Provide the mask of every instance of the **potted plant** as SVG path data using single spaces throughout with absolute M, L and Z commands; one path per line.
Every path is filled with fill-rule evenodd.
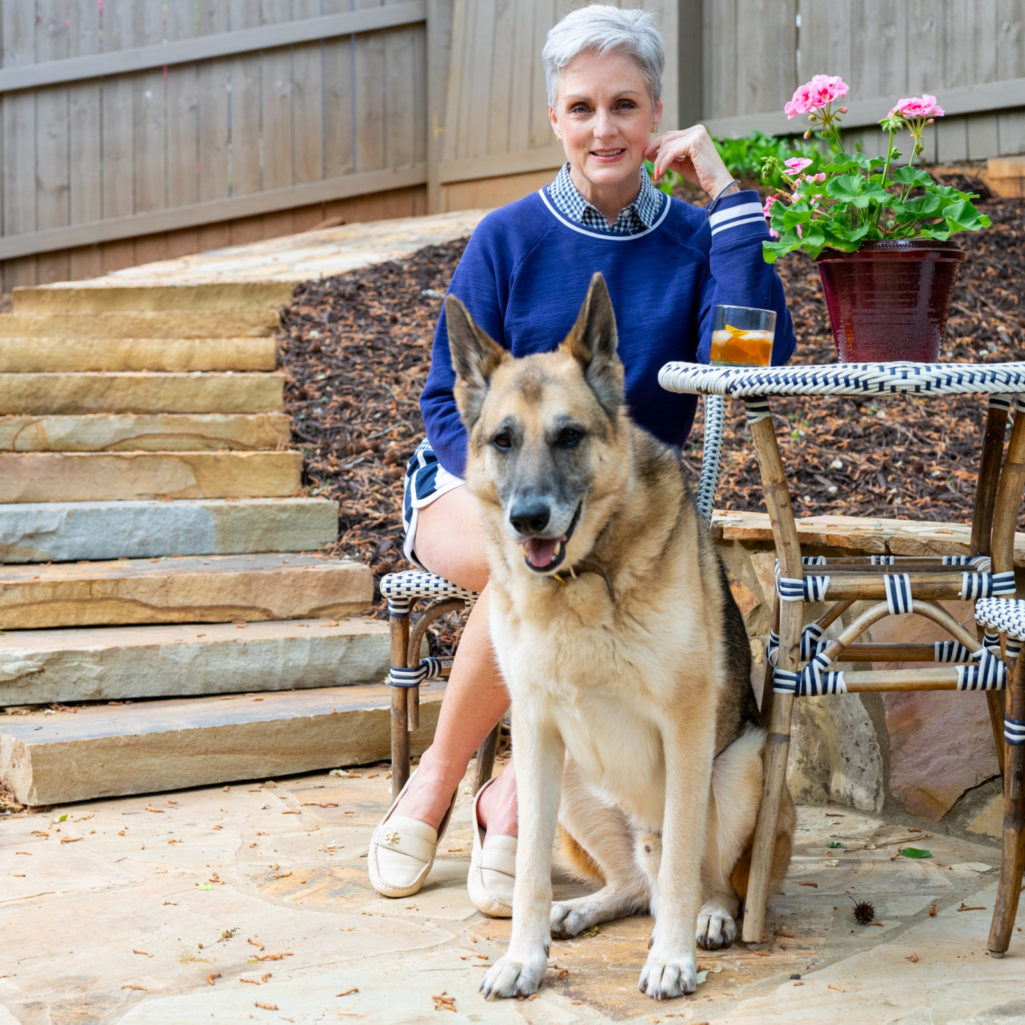
M 888 136 L 884 155 L 873 158 L 860 151 L 848 152 L 840 136 L 841 118 L 848 108 L 837 105 L 849 88 L 838 76 L 818 75 L 798 89 L 784 109 L 789 119 L 805 113 L 810 123 L 804 139 L 816 135 L 826 143 L 826 152 L 784 160 L 769 158 L 762 173 L 775 190 L 766 199 L 765 212 L 774 238 L 763 245 L 767 262 L 798 249 L 817 261 L 840 361 L 937 360 L 953 287 L 964 252 L 950 237 L 958 232 L 988 227 L 991 221 L 972 204 L 977 195 L 937 183 L 925 169 L 914 164 L 923 149 L 922 137 L 927 126 L 945 113 L 931 94 L 900 100 L 879 123 Z M 895 138 L 906 130 L 911 136 L 911 157 L 902 165 Z

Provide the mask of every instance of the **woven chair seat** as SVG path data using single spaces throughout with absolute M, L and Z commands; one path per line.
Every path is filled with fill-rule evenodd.
M 769 367 L 714 367 L 701 364 L 674 362 L 665 364 L 659 374 L 659 385 L 671 391 L 698 391 L 732 397 L 816 394 L 863 396 L 883 394 L 1000 394 L 1014 391 L 1025 385 L 1025 362 L 994 364 L 913 363 L 896 361 L 889 363 L 863 363 Z

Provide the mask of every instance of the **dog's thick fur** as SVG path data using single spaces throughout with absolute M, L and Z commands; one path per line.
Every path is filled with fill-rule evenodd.
M 639 988 L 657 999 L 679 996 L 696 988 L 695 942 L 711 949 L 731 944 L 762 787 L 763 734 L 751 685 L 749 643 L 720 561 L 690 498 L 678 454 L 633 424 L 625 411 L 614 315 L 603 279 L 595 274 L 574 328 L 556 352 L 514 359 L 478 328 L 457 298 L 447 298 L 446 311 L 459 410 L 470 435 L 466 482 L 483 509 L 490 570 L 490 612 L 493 641 L 511 696 L 520 824 L 510 951 L 488 971 L 481 988 L 487 997 L 529 995 L 541 985 L 551 935 L 573 936 L 599 922 L 651 909 L 656 924 Z M 595 893 L 552 905 L 551 861 L 557 818 L 604 881 Z M 785 799 L 774 874 L 781 877 L 789 858 L 794 812 Z

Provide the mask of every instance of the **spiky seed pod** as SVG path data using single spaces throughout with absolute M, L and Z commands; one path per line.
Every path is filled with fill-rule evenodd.
M 857 901 L 852 897 L 850 898 L 854 903 L 853 913 L 856 921 L 862 925 L 867 925 L 875 920 L 876 914 L 874 906 L 870 902 L 864 901 Z

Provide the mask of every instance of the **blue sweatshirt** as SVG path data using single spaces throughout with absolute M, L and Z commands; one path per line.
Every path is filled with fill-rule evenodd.
M 516 357 L 557 348 L 574 324 L 594 272 L 603 273 L 616 315 L 619 355 L 624 364 L 626 402 L 634 422 L 677 449 L 684 444 L 694 420 L 696 397 L 667 392 L 658 385 L 658 371 L 669 361 L 708 362 L 713 306 L 727 304 L 775 309 L 778 313 L 772 363 L 783 364 L 794 351 L 795 335 L 778 274 L 762 257 L 762 242 L 769 237 L 758 194 L 750 190 L 722 198 L 710 219 L 702 209 L 675 199 L 665 203 L 661 214 L 649 229 L 629 236 L 594 233 L 562 217 L 542 190 L 487 214 L 476 228 L 453 275 L 449 290 L 461 299 L 479 326 Z M 435 334 L 431 366 L 420 403 L 429 442 L 446 470 L 463 477 L 467 439 L 453 397 L 454 377 L 443 310 Z

